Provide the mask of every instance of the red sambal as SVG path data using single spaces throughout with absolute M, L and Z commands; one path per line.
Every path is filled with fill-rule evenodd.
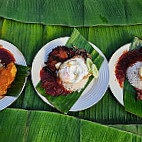
M 71 92 L 67 91 L 59 81 L 58 78 L 55 73 L 52 73 L 47 67 L 43 67 L 40 73 L 41 81 L 41 87 L 45 89 L 46 94 L 48 94 L 52 96 L 57 96 L 63 94 L 61 95 L 66 95 L 70 93 Z
M 139 49 L 141 50 L 132 50 L 128 52 L 124 52 L 120 57 L 117 63 L 115 70 L 115 74 L 118 81 L 121 87 L 123 87 L 123 84 L 125 80 L 126 74 L 127 69 L 138 61 L 142 61 L 142 48 Z
M 15 61 L 15 59 L 12 53 L 6 49 L 0 47 L 0 62 L 3 64 L 7 65 L 12 62 L 14 63 Z

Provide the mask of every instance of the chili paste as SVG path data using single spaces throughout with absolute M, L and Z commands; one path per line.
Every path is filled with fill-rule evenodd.
M 15 63 L 15 59 L 12 53 L 9 51 L 5 49 L 0 47 L 0 59 L 1 63 L 7 65 L 12 62 Z
M 123 87 L 123 84 L 125 80 L 126 74 L 127 69 L 138 61 L 142 61 L 142 48 L 139 49 L 141 50 L 134 49 L 136 50 L 132 50 L 128 52 L 129 51 L 126 51 L 122 54 L 118 60 L 115 70 L 115 74 L 118 81 L 121 87 Z

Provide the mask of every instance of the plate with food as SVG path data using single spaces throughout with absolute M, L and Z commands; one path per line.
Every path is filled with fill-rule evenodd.
M 122 58 L 124 54 L 125 57 L 125 53 L 127 53 L 129 51 L 130 43 L 127 44 L 121 47 L 114 53 L 109 62 L 110 77 L 109 84 L 111 90 L 113 94 L 119 102 L 123 105 L 124 105 L 123 98 L 123 84 L 125 79 L 125 75 L 121 78 L 120 79 L 119 74 L 117 74 L 119 70 L 120 67 L 121 69 L 121 56 Z
M 132 42 L 133 43 L 129 43 L 121 47 L 115 52 L 111 58 L 109 63 L 110 77 L 110 83 L 109 81 L 110 88 L 112 92 L 118 101 L 124 106 L 126 110 L 134 114 L 137 114 L 136 109 L 137 106 L 141 107 L 142 103 L 142 59 L 142 40 L 141 40 L 138 38 L 136 36 Z M 142 116 L 142 111 L 141 114 Z
M 66 114 L 69 111 L 78 111 L 86 109 L 90 107 L 95 104 L 102 98 L 106 91 L 108 86 L 109 76 L 108 63 L 103 53 L 93 44 L 89 42 L 75 29 L 70 37 L 59 38 L 52 41 L 48 43 L 44 46 L 40 50 L 35 57 L 32 66 L 32 80 L 34 87 L 39 95 L 42 99 L 44 101 L 48 104 L 55 107 L 58 110 Z
M 2 40 L 0 40 L 0 110 L 2 110 L 10 105 L 19 97 L 21 93 L 24 88 L 28 74 L 29 74 L 27 65 L 24 57 L 17 47 L 10 43 L 6 41 Z

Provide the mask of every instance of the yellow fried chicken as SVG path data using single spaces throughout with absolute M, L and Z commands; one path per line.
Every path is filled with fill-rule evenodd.
M 17 72 L 17 69 L 13 62 L 12 62 L 8 64 L 6 68 L 2 67 L 0 69 L 0 96 L 3 95 L 5 95 L 7 93 L 7 89 L 9 88 L 11 84 L 14 80 Z

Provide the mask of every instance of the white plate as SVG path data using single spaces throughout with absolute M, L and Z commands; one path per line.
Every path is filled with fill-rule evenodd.
M 101 51 L 94 45 L 91 43 L 90 43 L 94 48 L 96 50 L 104 57 L 104 61 L 99 71 L 99 77 L 97 80 L 93 79 L 93 80 L 85 90 L 78 100 L 76 102 L 72 107 L 70 110 L 71 111 L 78 111 L 86 109 L 97 103 L 103 96 L 105 93 L 108 87 L 109 79 L 109 72 L 108 63 L 105 57 Z M 52 50 L 53 49 L 58 46 L 61 45 L 61 46 L 65 45 L 69 38 L 70 37 L 65 37 L 63 38 L 59 38 L 52 41 L 48 43 L 38 52 L 33 61 L 32 68 L 32 79 L 33 85 L 38 94 L 42 99 L 44 101 L 48 104 L 52 106 L 45 97 L 40 94 L 35 88 L 40 80 L 40 70 L 41 70 L 43 66 L 45 66 L 44 62 L 47 61 L 48 55 Z
M 125 51 L 129 51 L 130 44 L 131 43 L 127 44 L 118 49 L 113 55 L 110 60 L 109 63 L 110 78 L 109 85 L 111 90 L 113 94 L 120 103 L 120 104 L 124 105 L 123 98 L 123 90 L 120 86 L 115 75 L 115 68 L 118 61 L 120 57 Z
M 2 47 L 10 51 L 13 55 L 15 59 L 15 63 L 20 65 L 27 66 L 26 63 L 25 59 L 23 55 L 19 50 L 17 47 L 10 43 L 6 41 L 2 40 L 0 40 L 0 45 L 4 46 Z M 4 98 L 0 99 L 0 110 L 2 110 L 9 106 L 10 105 L 19 97 L 23 90 L 25 86 L 26 80 L 25 78 L 25 82 L 21 91 L 19 95 L 17 96 L 5 96 Z

